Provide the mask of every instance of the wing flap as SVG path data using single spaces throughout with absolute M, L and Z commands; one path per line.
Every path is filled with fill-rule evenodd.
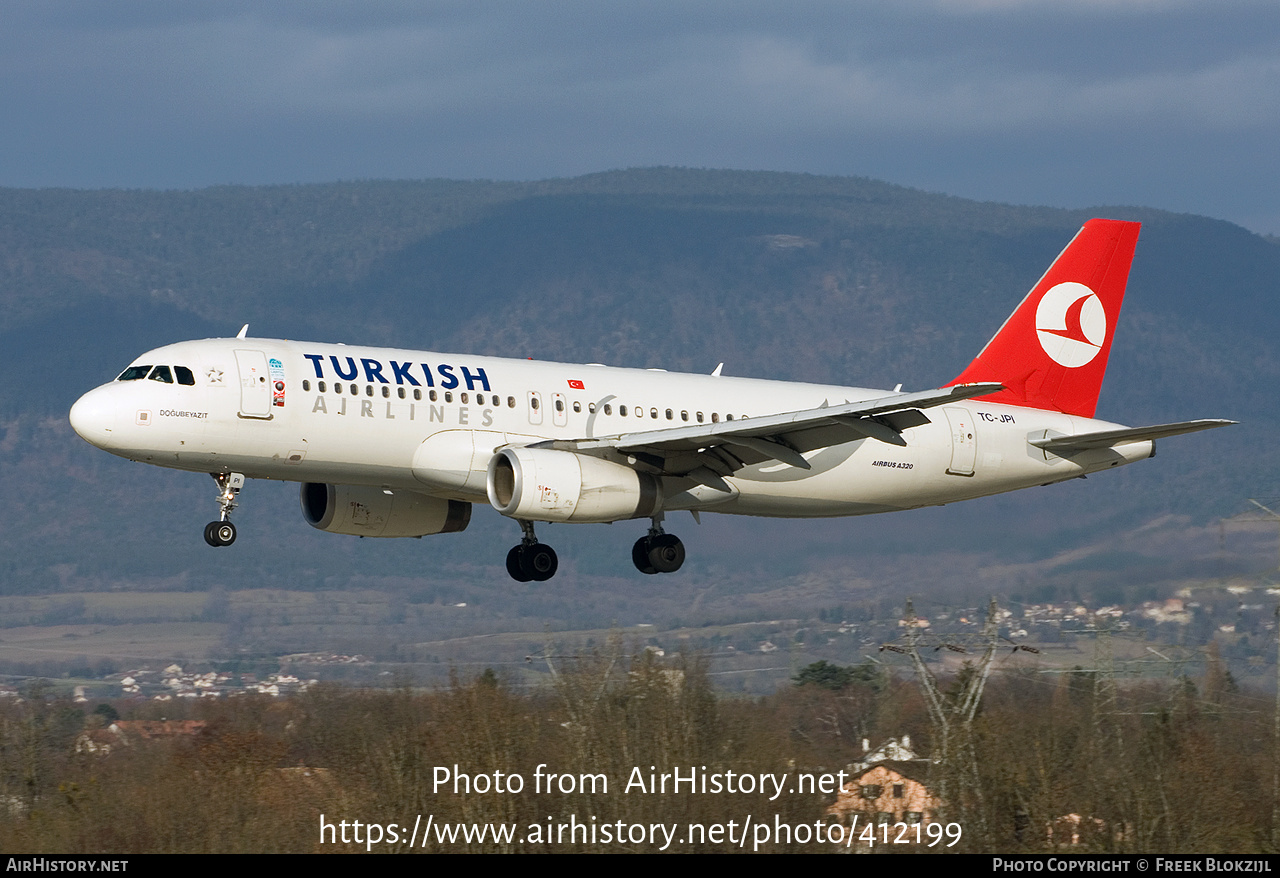
M 745 419 L 622 434 L 606 438 L 546 441 L 535 445 L 585 453 L 612 451 L 632 455 L 655 455 L 663 459 L 679 457 L 702 464 L 709 452 L 716 452 L 717 472 L 723 467 L 735 470 L 745 465 L 773 460 L 806 469 L 810 468 L 801 453 L 867 437 L 898 446 L 906 445 L 900 431 L 930 422 L 921 410 L 999 391 L 1003 385 L 985 382 L 905 394 Z
M 732 421 L 625 434 L 607 441 L 610 446 L 620 451 L 694 450 L 734 438 L 779 438 L 809 428 L 835 425 L 842 426 L 859 435 L 848 435 L 843 441 L 869 436 L 876 438 L 885 435 L 882 430 L 861 423 L 866 419 L 912 409 L 922 409 L 996 392 L 1002 385 L 989 384 L 959 385 L 950 388 L 907 394 L 898 394 L 889 397 Z

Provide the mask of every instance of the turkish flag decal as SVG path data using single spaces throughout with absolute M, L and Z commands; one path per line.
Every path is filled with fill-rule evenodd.
M 570 388 L 577 390 L 584 390 L 585 388 L 584 383 L 580 380 L 569 379 L 567 383 Z

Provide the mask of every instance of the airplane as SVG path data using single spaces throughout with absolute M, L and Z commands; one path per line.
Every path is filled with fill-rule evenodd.
M 235 338 L 179 342 L 146 352 L 111 382 L 85 393 L 69 411 L 72 428 L 89 443 L 126 459 L 214 476 L 220 516 L 205 527 L 209 546 L 230 546 L 237 537 L 231 517 L 247 478 L 299 481 L 303 518 L 321 531 L 365 537 L 418 537 L 465 530 L 474 504 L 486 504 L 520 524 L 523 538 L 507 553 L 506 569 L 517 582 L 546 581 L 558 570 L 557 553 L 535 536 L 536 522 L 599 522 L 649 519 L 650 526 L 632 547 L 632 564 L 644 574 L 673 573 L 685 562 L 684 544 L 664 528 L 665 514 L 680 510 L 794 518 L 852 516 L 939 505 L 1077 478 L 1154 456 L 1156 439 L 1236 423 L 1212 418 L 1133 428 L 1093 418 L 1139 233 L 1139 222 L 1089 219 L 974 361 L 952 381 L 938 389 L 908 392 L 739 378 L 711 375 L 254 338 L 243 328 Z

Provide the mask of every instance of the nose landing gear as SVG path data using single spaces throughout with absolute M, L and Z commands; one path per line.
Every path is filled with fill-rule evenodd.
M 542 582 L 551 579 L 558 569 L 558 559 L 554 549 L 537 541 L 532 522 L 521 520 L 520 524 L 523 532 L 522 542 L 510 550 L 506 560 L 507 571 L 513 579 L 519 582 L 537 581 Z
M 220 510 L 220 519 L 209 523 L 204 529 L 204 538 L 207 544 L 213 547 L 230 546 L 236 540 L 236 527 L 230 520 L 230 513 L 237 506 L 236 499 L 245 482 L 245 475 L 238 473 L 211 473 L 221 490 L 218 499 Z
M 676 535 L 664 533 L 662 526 L 662 515 L 652 518 L 652 525 L 647 535 L 636 541 L 632 550 L 632 562 L 639 571 L 646 574 L 671 573 L 680 569 L 685 559 L 685 549 L 681 540 Z

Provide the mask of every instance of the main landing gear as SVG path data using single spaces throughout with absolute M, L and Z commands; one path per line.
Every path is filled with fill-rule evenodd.
M 647 534 L 635 543 L 632 550 L 632 562 L 639 571 L 646 574 L 671 573 L 679 570 L 685 559 L 685 549 L 680 539 L 674 535 L 665 533 L 662 527 L 662 514 L 652 518 L 652 525 Z
M 680 569 L 685 559 L 685 549 L 680 539 L 674 535 L 665 533 L 662 528 L 662 515 L 654 516 L 647 535 L 636 542 L 632 550 L 632 560 L 638 570 L 646 574 L 671 573 Z M 522 542 L 510 550 L 506 560 L 507 572 L 517 582 L 546 581 L 552 578 L 558 569 L 557 555 L 551 547 L 537 541 L 532 522 L 521 520 L 520 524 L 523 532 Z
M 205 527 L 204 536 L 206 543 L 213 547 L 229 546 L 236 540 L 236 527 L 230 520 L 230 513 L 237 506 L 236 499 L 245 482 L 245 475 L 238 473 L 210 473 L 220 488 L 218 500 L 220 511 L 220 520 L 211 522 Z
M 521 520 L 520 524 L 523 532 L 522 542 L 510 550 L 505 563 L 509 574 L 517 582 L 548 581 L 558 570 L 558 559 L 554 549 L 537 541 L 532 522 Z

